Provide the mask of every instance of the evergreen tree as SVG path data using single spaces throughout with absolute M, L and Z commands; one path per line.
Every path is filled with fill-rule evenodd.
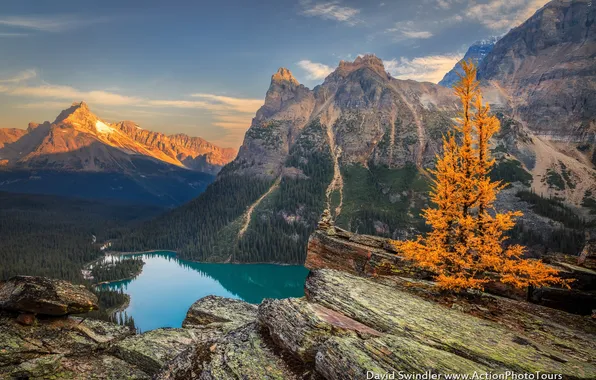
M 462 111 L 454 132 L 443 138 L 443 155 L 439 157 L 435 169 L 430 172 L 434 177 L 430 197 L 436 207 L 424 209 L 423 215 L 431 230 L 425 237 L 419 236 L 415 241 L 393 242 L 406 258 L 435 273 L 438 286 L 444 289 L 460 290 L 468 288 L 482 288 L 489 280 L 490 274 L 496 274 L 501 282 L 511 284 L 517 287 L 538 286 L 562 283 L 555 270 L 545 266 L 541 261 L 522 259 L 524 247 L 516 244 L 505 246 L 506 235 L 515 225 L 515 218 L 523 214 L 518 211 L 499 213 L 493 208 L 497 193 L 505 187 L 500 181 L 492 181 L 489 174 L 494 164 L 489 152 L 489 140 L 500 128 L 498 119 L 490 114 L 490 107 L 484 104 L 476 77 L 476 68 L 472 62 L 462 62 L 463 74 L 454 89 L 462 104 Z

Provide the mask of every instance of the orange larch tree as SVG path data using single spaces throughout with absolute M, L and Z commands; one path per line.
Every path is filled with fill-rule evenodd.
M 501 128 L 498 119 L 490 113 L 490 107 L 484 104 L 476 77 L 476 66 L 471 62 L 462 62 L 463 74 L 454 89 L 462 104 L 462 111 L 455 127 L 455 133 L 450 133 L 443 137 L 443 155 L 438 157 L 435 169 L 430 171 L 433 177 L 430 198 L 436 207 L 424 209 L 423 214 L 427 224 L 431 226 L 431 232 L 412 241 L 393 241 L 396 247 L 406 258 L 435 273 L 438 286 L 444 289 L 461 290 L 469 288 L 483 289 L 484 285 L 493 278 L 520 288 L 530 286 L 536 287 L 564 282 L 557 276 L 557 271 L 536 260 L 522 259 L 524 247 L 515 244 L 504 247 L 505 233 L 515 226 L 515 218 L 522 215 L 520 211 L 500 213 L 495 210 L 494 203 L 497 194 L 505 186 L 500 182 L 491 180 L 489 174 L 494 163 L 489 150 L 489 140 Z

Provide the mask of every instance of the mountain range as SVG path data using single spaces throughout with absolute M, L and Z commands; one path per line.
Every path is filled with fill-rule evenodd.
M 184 202 L 199 194 L 212 180 L 212 176 L 235 157 L 236 151 L 229 148 L 221 148 L 202 139 L 181 134 L 168 136 L 161 133 L 148 131 L 131 121 L 110 123 L 96 116 L 84 102 L 79 102 L 61 112 L 54 122 L 30 123 L 27 130 L 13 129 L 0 129 L 0 190 L 19 192 L 43 192 L 51 194 L 133 200 L 174 206 Z
M 222 169 L 214 183 L 196 199 L 160 217 L 118 243 L 122 249 L 172 248 L 183 258 L 203 261 L 262 262 L 303 262 L 307 239 L 324 209 L 329 209 L 337 225 L 356 232 L 402 238 L 427 229 L 419 213 L 428 203 L 429 178 L 424 170 L 433 166 L 436 154 L 440 152 L 442 136 L 452 128 L 459 104 L 451 89 L 436 84 L 394 79 L 386 71 L 381 60 L 373 55 L 365 55 L 352 62 L 342 62 L 320 85 L 311 90 L 300 84 L 285 67 L 273 75 L 263 106 L 258 110 L 236 158 Z M 588 1 L 554 0 L 525 22 L 502 37 L 479 63 L 478 75 L 481 79 L 485 98 L 501 121 L 501 131 L 493 142 L 492 151 L 497 160 L 492 176 L 512 184 L 498 197 L 497 208 L 522 210 L 525 214 L 512 233 L 512 239 L 530 246 L 534 255 L 549 249 L 575 254 L 583 243 L 583 230 L 589 227 L 596 209 L 596 173 L 594 166 L 595 59 L 594 9 Z

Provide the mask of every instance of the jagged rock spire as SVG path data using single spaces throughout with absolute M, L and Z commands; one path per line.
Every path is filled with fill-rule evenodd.
M 286 68 L 282 67 L 280 67 L 276 73 L 272 75 L 272 84 L 275 82 L 288 82 L 295 85 L 299 85 L 300 84 L 292 74 L 290 70 Z
M 383 62 L 380 58 L 373 54 L 367 54 L 362 56 L 358 56 L 353 62 L 345 61 L 340 61 L 338 67 L 332 75 L 337 74 L 335 75 L 345 76 L 350 73 L 364 67 L 366 67 L 376 72 L 380 75 L 383 76 L 387 75 Z

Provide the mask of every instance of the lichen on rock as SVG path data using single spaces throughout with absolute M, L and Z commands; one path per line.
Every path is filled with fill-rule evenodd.
M 0 309 L 56 316 L 63 315 L 84 313 L 98 309 L 98 302 L 97 297 L 83 286 L 74 285 L 65 281 L 33 276 L 16 276 L 0 284 Z

